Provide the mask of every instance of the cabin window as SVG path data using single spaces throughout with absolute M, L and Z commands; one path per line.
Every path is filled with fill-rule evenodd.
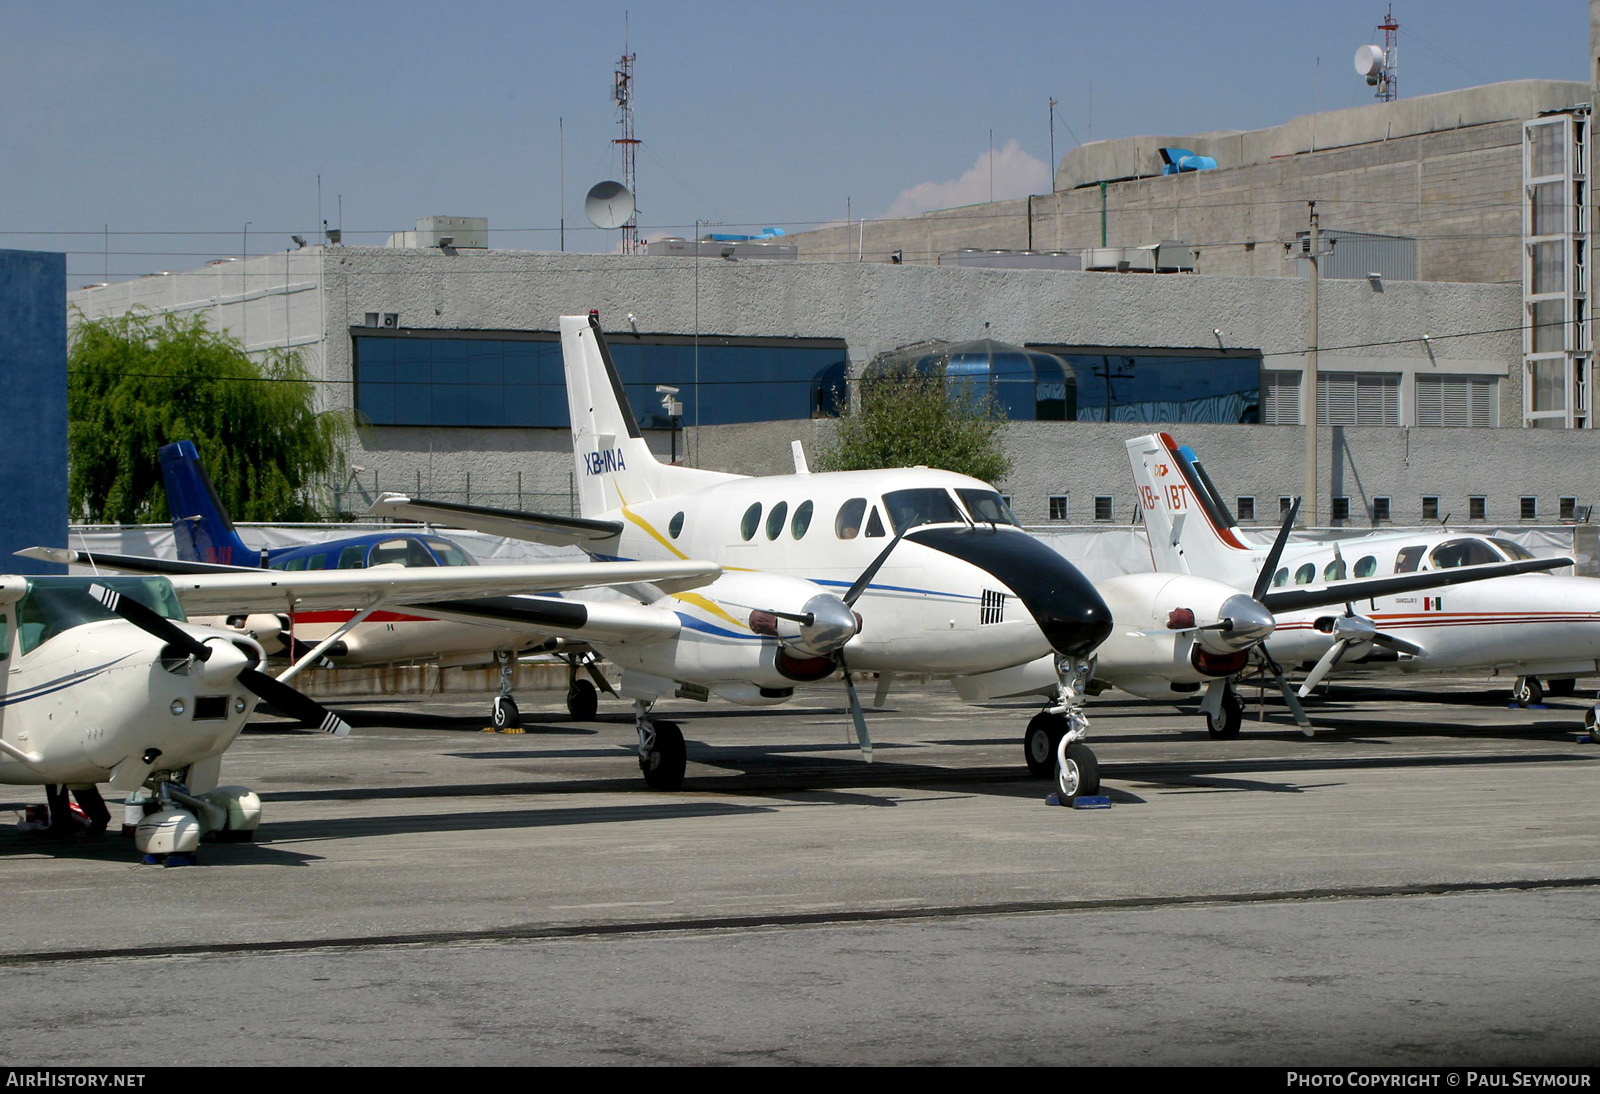
M 837 537 L 844 540 L 854 539 L 859 534 L 866 505 L 865 498 L 853 498 L 843 504 L 836 517 L 835 528 Z
M 766 535 L 769 541 L 776 539 L 783 529 L 787 521 L 788 513 L 788 507 L 787 502 L 781 501 L 772 507 L 766 522 Z
M 1486 541 L 1476 538 L 1463 538 L 1450 540 L 1440 544 L 1433 549 L 1430 555 L 1430 564 L 1433 569 L 1442 569 L 1502 561 L 1500 557 Z
M 1010 509 L 1006 500 L 996 492 L 976 489 L 959 489 L 955 492 L 966 506 L 974 521 L 982 523 L 1017 525 L 1018 521 Z
M 1403 547 L 1397 554 L 1394 571 L 1396 573 L 1407 573 L 1417 571 L 1422 556 L 1426 549 L 1423 545 Z
M 372 547 L 368 559 L 368 566 L 377 566 L 389 564 L 411 567 L 432 567 L 438 564 L 420 541 L 409 538 L 400 538 L 381 542 Z
M 807 531 L 813 514 L 813 503 L 809 499 L 797 506 L 790 528 L 792 537 L 797 540 L 803 538 Z
M 885 508 L 897 534 L 904 534 L 912 528 L 926 524 L 949 523 L 962 523 L 963 519 L 949 493 L 941 488 L 917 488 L 889 492 L 884 497 Z
M 1287 584 L 1289 579 L 1289 571 L 1287 567 L 1282 567 L 1275 573 L 1272 584 L 1276 587 L 1281 587 Z
M 17 605 L 20 653 L 27 654 L 51 638 L 73 628 L 96 621 L 118 618 L 114 613 L 88 594 L 80 579 L 64 577 L 37 577 L 29 579 L 29 589 Z M 164 618 L 182 622 L 185 616 L 169 581 L 165 578 L 101 575 L 98 582 L 142 604 Z
M 755 502 L 747 509 L 741 521 L 741 535 L 743 540 L 748 541 L 752 539 L 759 527 L 762 510 L 761 502 Z
M 11 641 L 11 634 L 9 626 L 9 613 L 0 613 L 0 661 L 6 660 L 9 656 Z
M 341 552 L 338 561 L 338 569 L 356 569 L 365 567 L 367 549 L 365 544 L 354 544 L 344 548 Z
M 282 568 L 287 571 L 300 571 L 306 569 L 307 559 L 303 556 L 290 559 L 284 563 Z
M 317 570 L 326 569 L 327 557 L 327 553 L 320 553 L 311 557 L 307 563 L 306 569 L 311 570 Z
M 683 527 L 685 516 L 684 511 L 679 511 L 670 519 L 668 527 L 669 535 L 674 539 L 679 538 Z
M 1312 583 L 1315 579 L 1316 573 L 1315 565 L 1311 563 L 1302 564 L 1296 571 L 1295 576 L 1295 583 L 1303 585 Z
M 1368 555 L 1360 558 L 1356 563 L 1353 569 L 1353 573 L 1356 578 L 1367 578 L 1375 575 L 1377 568 L 1377 561 L 1374 556 Z
M 885 536 L 886 532 L 876 506 L 873 506 L 869 514 L 865 534 L 869 538 L 881 538 Z
M 1324 567 L 1323 576 L 1325 581 L 1337 581 L 1344 580 L 1346 576 L 1346 567 L 1342 558 L 1335 558 Z

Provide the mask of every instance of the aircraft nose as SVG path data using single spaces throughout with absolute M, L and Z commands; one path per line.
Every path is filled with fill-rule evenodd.
M 988 572 L 1021 600 L 1051 646 L 1058 653 L 1076 658 L 1088 655 L 1110 635 L 1113 625 L 1111 612 L 1093 585 L 1070 561 L 1040 541 L 1020 531 L 993 531 L 974 529 L 932 528 L 910 532 L 905 538 L 956 557 Z

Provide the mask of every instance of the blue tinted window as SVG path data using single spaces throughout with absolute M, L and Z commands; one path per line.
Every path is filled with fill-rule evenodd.
M 1123 350 L 1051 349 L 1070 365 L 1075 397 L 1075 419 L 1088 421 L 1253 423 L 1259 420 L 1261 359 L 1254 356 L 1230 356 L 1175 353 L 1163 354 Z
M 567 427 L 569 423 L 560 347 L 555 335 L 539 333 L 530 338 L 386 337 L 354 333 L 358 410 L 373 424 Z M 806 418 L 836 411 L 843 405 L 848 354 L 842 341 L 813 339 L 756 340 L 704 335 L 698 342 L 681 336 L 636 337 L 617 334 L 608 343 L 634 413 L 645 428 L 668 428 L 671 424 L 655 385 L 679 387 L 683 426 Z

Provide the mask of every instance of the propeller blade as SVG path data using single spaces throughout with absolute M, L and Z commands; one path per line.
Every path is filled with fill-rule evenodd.
M 844 680 L 848 695 L 850 712 L 853 719 L 862 756 L 865 762 L 871 763 L 873 758 L 873 749 L 864 714 L 851 674 L 841 656 L 841 666 L 844 672 Z
M 1424 652 L 1422 647 L 1408 641 L 1385 633 L 1380 632 L 1373 635 L 1374 643 L 1395 651 L 1413 656 L 1419 656 Z
M 1292 687 L 1283 674 L 1279 665 L 1273 660 L 1263 654 L 1267 666 L 1296 722 L 1302 729 L 1306 736 L 1311 736 L 1313 732 L 1310 721 Z
M 1279 530 L 1272 547 L 1264 560 L 1252 593 L 1252 598 L 1260 601 L 1268 590 L 1300 506 L 1301 499 L 1296 497 L 1291 505 Z
M 210 658 L 212 651 L 206 644 L 145 605 L 106 586 L 96 583 L 89 587 L 89 594 L 116 615 L 166 643 L 203 662 Z
M 1307 676 L 1298 690 L 1299 699 L 1307 697 L 1310 693 L 1342 656 L 1349 644 L 1349 639 L 1340 639 L 1329 648 Z
M 846 605 L 852 607 L 857 599 L 863 594 L 879 570 L 901 540 L 902 536 L 897 534 L 886 547 L 857 579 L 842 598 Z
M 259 697 L 300 720 L 307 725 L 339 737 L 348 736 L 351 727 L 342 719 L 291 686 L 253 668 L 245 668 L 238 676 L 239 682 Z

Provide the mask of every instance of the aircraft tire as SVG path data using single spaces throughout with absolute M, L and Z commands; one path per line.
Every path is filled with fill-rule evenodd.
M 1069 803 L 1077 797 L 1099 794 L 1100 780 L 1097 759 L 1091 749 L 1081 741 L 1073 741 L 1066 749 L 1067 767 L 1057 772 L 1059 798 L 1064 803 Z
M 513 698 L 508 696 L 496 696 L 493 702 L 491 715 L 493 727 L 498 731 L 520 727 L 520 714 L 517 706 Z
M 1209 713 L 1206 717 L 1208 733 L 1214 738 L 1223 739 L 1235 738 L 1239 736 L 1243 715 L 1243 702 L 1231 687 L 1224 694 L 1219 718 L 1214 719 Z
M 598 695 L 596 687 L 589 680 L 575 679 L 569 688 L 566 697 L 567 708 L 571 718 L 576 721 L 591 721 L 595 719 L 598 708 Z
M 1024 741 L 1024 757 L 1029 771 L 1036 778 L 1050 778 L 1055 772 L 1057 747 L 1066 727 L 1064 718 L 1059 715 L 1042 712 L 1033 717 L 1026 729 Z
M 656 721 L 654 725 L 655 735 L 655 747 L 647 754 L 640 756 L 639 761 L 647 786 L 655 790 L 679 790 L 683 784 L 686 765 L 686 747 L 680 727 L 672 721 Z
M 1513 701 L 1522 706 L 1532 706 L 1542 703 L 1544 696 L 1544 689 L 1537 677 L 1531 676 L 1519 677 L 1513 688 L 1512 695 Z

